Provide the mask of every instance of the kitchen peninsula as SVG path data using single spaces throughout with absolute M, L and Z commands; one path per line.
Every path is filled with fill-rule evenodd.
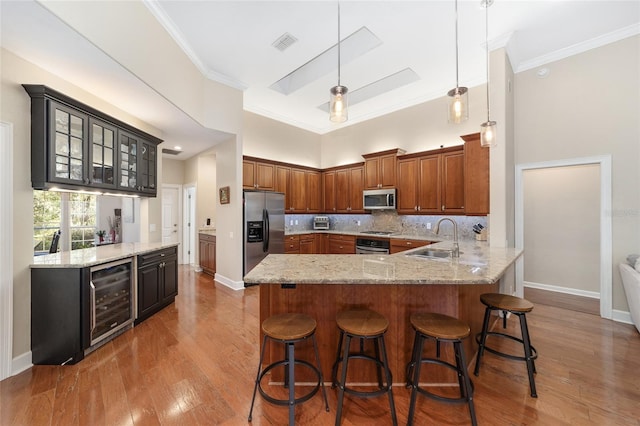
M 317 336 L 324 378 L 331 378 L 331 366 L 334 361 L 339 334 L 335 322 L 336 312 L 351 308 L 365 307 L 377 311 L 386 317 L 390 323 L 386 336 L 390 364 L 394 383 L 403 383 L 405 367 L 411 356 L 413 333 L 409 320 L 410 314 L 420 311 L 436 312 L 456 317 L 468 323 L 471 329 L 471 337 L 464 342 L 468 362 L 476 352 L 472 337 L 481 330 L 484 308 L 479 299 L 480 294 L 499 291 L 499 283 L 507 270 L 522 254 L 522 250 L 511 248 L 492 248 L 485 242 L 460 242 L 460 258 L 426 258 L 410 256 L 423 248 L 392 255 L 270 255 L 244 277 L 245 284 L 260 284 L 260 322 L 270 316 L 287 312 L 299 312 L 311 315 L 317 322 Z M 356 371 L 349 381 L 372 383 L 376 381 L 369 371 Z M 271 344 L 266 353 L 266 362 L 271 362 L 281 356 L 281 348 Z M 437 249 L 451 249 L 451 242 L 442 242 L 428 246 Z M 450 345 L 442 345 L 442 357 L 452 357 Z M 458 380 L 445 374 L 433 376 L 438 381 Z M 304 347 L 302 357 L 312 356 L 311 347 Z

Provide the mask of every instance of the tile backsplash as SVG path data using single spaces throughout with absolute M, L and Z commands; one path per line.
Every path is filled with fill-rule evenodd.
M 449 217 L 455 220 L 458 225 L 459 239 L 464 240 L 471 240 L 476 238 L 472 228 L 477 223 L 487 228 L 487 216 L 475 216 L 431 215 L 427 216 L 421 215 L 399 215 L 394 211 L 380 211 L 369 214 L 351 215 L 329 214 L 330 230 L 337 231 L 354 232 L 374 230 L 379 231 L 391 231 L 398 234 L 428 236 L 433 236 L 433 229 L 437 221 L 443 217 Z M 313 219 L 316 215 L 285 214 L 285 231 L 289 233 L 313 230 Z M 453 238 L 453 228 L 449 222 L 441 224 L 441 229 L 438 237 L 442 239 Z M 427 229 L 430 224 L 431 229 Z

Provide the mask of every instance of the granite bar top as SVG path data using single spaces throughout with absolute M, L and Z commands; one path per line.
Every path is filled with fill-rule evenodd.
M 433 233 L 425 235 L 407 234 L 397 233 L 386 235 L 373 234 L 365 232 L 357 231 L 324 230 L 301 230 L 299 231 L 295 231 L 285 232 L 285 235 L 301 235 L 318 233 L 323 234 L 328 234 L 351 235 L 358 237 L 389 238 L 387 239 L 405 239 L 437 242 L 446 241 L 446 239 Z
M 434 259 L 408 256 L 408 254 L 424 249 L 420 248 L 391 255 L 325 255 L 270 254 L 243 278 L 246 284 L 277 284 L 281 283 L 312 284 L 490 284 L 499 280 L 505 272 L 522 254 L 522 250 L 513 248 L 491 248 L 487 242 L 460 242 L 460 257 L 456 259 L 451 257 Z M 434 248 L 447 249 L 451 248 L 451 242 L 443 242 L 428 246 Z
M 177 246 L 179 243 L 166 243 L 159 242 L 155 243 L 125 243 L 108 245 L 90 248 L 61 252 L 34 257 L 33 262 L 30 266 L 32 268 L 81 268 L 101 264 L 142 254 L 165 248 Z

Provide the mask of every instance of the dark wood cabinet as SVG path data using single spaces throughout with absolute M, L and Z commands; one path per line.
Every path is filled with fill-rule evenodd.
M 464 166 L 464 151 L 457 152 L 450 152 L 442 154 L 442 179 L 441 212 L 446 213 L 458 213 L 465 214 Z
M 351 235 L 337 234 L 329 234 L 328 239 L 328 254 L 356 254 L 356 237 Z
M 31 165 L 32 185 L 33 189 L 48 189 L 55 187 L 70 189 L 106 190 L 129 194 L 155 197 L 157 193 L 157 146 L 161 140 L 43 85 L 22 85 L 31 98 Z
M 286 236 L 285 237 L 285 254 L 299 254 L 300 252 L 300 236 L 298 235 L 288 235 Z
M 322 211 L 326 213 L 335 213 L 337 209 L 336 208 L 336 172 L 337 171 L 333 170 L 322 172 L 323 207 Z
M 362 194 L 364 187 L 364 166 L 357 166 L 336 170 L 335 189 L 336 213 L 364 213 Z
M 290 192 L 289 200 L 290 204 L 285 212 L 296 213 L 319 213 L 321 210 L 321 202 L 322 198 L 321 187 L 321 172 L 292 168 L 290 169 L 289 194 Z
M 199 263 L 202 268 L 204 273 L 209 274 L 207 275 L 215 276 L 216 270 L 216 236 L 208 234 L 204 234 L 200 233 L 199 236 Z
M 302 234 L 299 238 L 299 254 L 320 254 L 319 245 L 319 239 L 317 234 Z
M 405 152 L 399 149 L 394 149 L 382 152 L 363 155 L 365 159 L 364 174 L 364 189 L 396 188 L 396 182 L 397 156 Z
M 291 169 L 290 167 L 280 166 L 276 166 L 275 191 L 285 193 L 285 211 L 287 211 L 291 205 L 291 196 L 289 188 Z
M 419 240 L 406 239 L 390 238 L 390 254 L 393 254 L 409 250 L 415 248 L 422 247 L 433 243 L 434 242 Z
M 177 263 L 177 247 L 171 247 L 144 254 L 138 256 L 138 315 L 136 320 L 136 324 L 144 320 L 173 302 L 178 292 Z
M 276 170 L 274 165 L 272 164 L 251 160 L 243 160 L 243 187 L 250 189 L 275 190 L 275 185 L 276 179 L 275 172 Z
M 464 147 L 464 182 L 465 214 L 470 215 L 486 215 L 490 213 L 490 149 L 480 146 L 480 133 L 462 136 L 462 138 L 465 142 Z

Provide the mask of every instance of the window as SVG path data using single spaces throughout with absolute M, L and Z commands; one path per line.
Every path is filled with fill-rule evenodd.
M 96 195 L 76 193 L 41 191 L 34 191 L 34 253 L 47 253 L 51 244 L 54 235 L 59 229 L 61 232 L 59 246 L 60 251 L 93 247 L 96 229 Z

